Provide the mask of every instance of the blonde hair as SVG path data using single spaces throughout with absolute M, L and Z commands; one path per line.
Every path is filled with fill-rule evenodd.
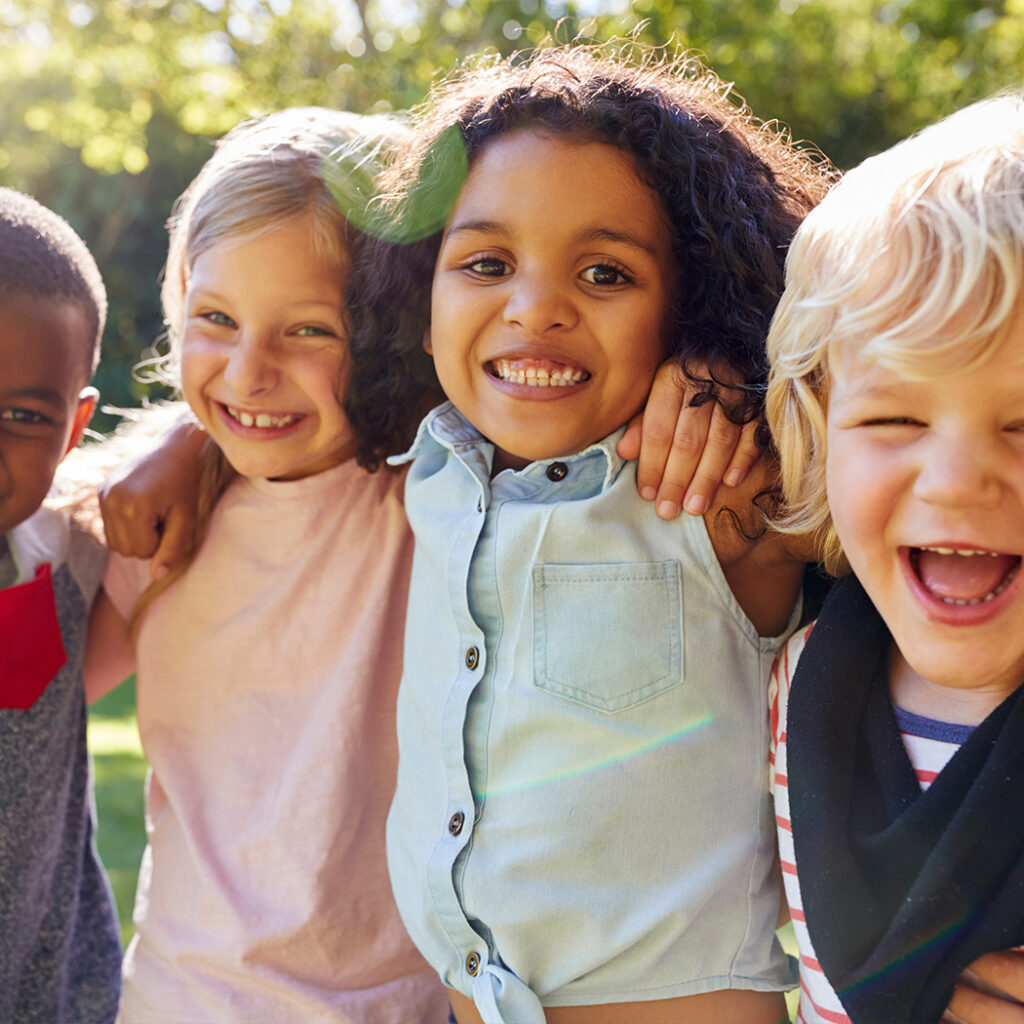
M 386 115 L 367 116 L 313 107 L 288 109 L 239 124 L 217 142 L 215 152 L 174 205 L 168 224 L 169 248 L 160 292 L 170 352 L 157 361 L 157 376 L 175 388 L 179 387 L 182 332 L 185 318 L 185 300 L 191 268 L 202 253 L 229 239 L 248 240 L 301 216 L 312 215 L 313 244 L 318 255 L 338 262 L 340 268 L 347 259 L 354 231 L 369 222 L 377 174 L 383 159 L 406 135 L 405 121 Z M 200 456 L 200 477 L 195 540 L 183 563 L 144 591 L 133 613 L 132 630 L 137 631 L 140 618 L 153 599 L 185 571 L 202 542 L 215 505 L 235 474 L 229 463 L 213 442 L 208 439 Z
M 784 532 L 814 536 L 825 567 L 835 574 L 848 571 L 829 511 L 826 490 L 826 429 L 830 383 L 841 371 L 840 355 L 851 353 L 912 379 L 935 378 L 979 366 L 999 347 L 1018 302 L 1024 261 L 1024 93 L 1008 93 L 974 104 L 911 137 L 849 172 L 802 224 L 794 238 L 786 263 L 786 287 L 768 334 L 767 347 L 771 367 L 766 402 L 767 419 L 780 457 L 785 508 L 772 525 Z
M 405 132 L 404 121 L 384 115 L 366 116 L 320 108 L 293 108 L 239 124 L 218 141 L 215 152 L 175 204 L 168 223 L 169 245 L 160 296 L 170 344 L 170 370 L 176 374 L 180 359 L 180 337 L 190 268 L 202 253 L 227 239 L 255 237 L 303 214 L 313 214 L 313 243 L 319 255 L 342 261 L 347 255 L 350 223 L 361 226 L 382 157 Z

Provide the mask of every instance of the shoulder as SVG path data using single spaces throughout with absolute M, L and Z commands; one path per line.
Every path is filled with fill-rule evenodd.
M 38 565 L 48 561 L 55 570 L 67 560 L 71 536 L 71 522 L 68 513 L 43 506 L 31 516 L 9 531 L 7 537 L 18 572 L 19 583 L 32 578 Z
M 798 598 L 803 578 L 805 559 L 799 551 L 794 551 L 788 538 L 769 529 L 762 510 L 764 500 L 777 485 L 775 465 L 763 457 L 739 487 L 720 487 L 713 505 L 704 517 L 715 555 L 735 598 L 762 636 L 776 636 L 784 630 Z

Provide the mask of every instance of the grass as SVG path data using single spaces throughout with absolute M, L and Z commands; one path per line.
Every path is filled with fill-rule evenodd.
M 139 864 L 145 844 L 143 794 L 146 765 L 140 747 L 135 718 L 135 686 L 133 677 L 90 708 L 88 740 L 93 759 L 98 822 L 97 844 L 114 892 L 121 928 L 122 941 L 126 946 L 133 933 L 131 917 Z

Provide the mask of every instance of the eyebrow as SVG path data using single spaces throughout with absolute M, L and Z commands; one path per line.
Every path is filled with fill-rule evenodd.
M 639 236 L 632 233 L 605 227 L 596 226 L 579 232 L 575 237 L 575 241 L 583 243 L 606 241 L 626 245 L 654 256 L 658 255 L 655 248 Z M 460 233 L 485 233 L 502 235 L 508 238 L 512 233 L 508 225 L 498 221 L 477 220 L 451 224 L 446 234 L 446 239 Z
M 232 304 L 232 299 L 213 288 L 205 288 L 201 286 L 188 290 L 185 306 L 186 314 L 197 304 L 223 306 L 227 310 Z M 327 300 L 317 297 L 300 295 L 292 300 L 292 306 L 322 308 L 342 313 L 342 308 Z
M 62 405 L 64 401 L 64 395 L 56 388 L 22 388 L 0 394 L 0 401 L 7 403 L 20 400 L 33 399 L 57 406 Z

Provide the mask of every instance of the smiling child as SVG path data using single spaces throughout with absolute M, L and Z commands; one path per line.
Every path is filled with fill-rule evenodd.
M 770 333 L 769 421 L 781 454 L 790 531 L 816 533 L 835 572 L 853 571 L 830 594 L 815 625 L 792 638 L 774 670 L 775 794 L 787 892 L 801 950 L 801 1021 L 938 1021 L 963 970 L 975 958 L 1024 943 L 1024 577 L 1020 573 L 1024 539 L 1024 97 L 1009 94 L 965 109 L 850 172 L 799 230 L 790 251 L 786 290 Z
M 389 867 L 398 905 L 412 937 L 447 986 L 459 1024 L 657 1024 L 778 1024 L 791 969 L 775 936 L 779 900 L 767 779 L 767 671 L 793 619 L 804 567 L 765 535 L 753 499 L 764 479 L 727 491 L 704 517 L 662 521 L 637 493 L 635 469 L 615 452 L 625 424 L 642 406 L 660 363 L 689 355 L 744 382 L 747 417 L 757 418 L 766 329 L 781 283 L 782 254 L 802 215 L 825 188 L 821 169 L 723 98 L 723 85 L 703 68 L 580 48 L 553 48 L 526 60 L 477 64 L 439 85 L 396 169 L 399 211 L 457 195 L 424 245 L 437 259 L 432 268 L 417 248 L 380 255 L 376 301 L 398 324 L 388 347 L 379 329 L 353 332 L 352 347 L 376 345 L 393 366 L 426 345 L 449 401 L 427 415 L 408 454 L 407 509 L 416 540 L 398 711 L 399 773 L 388 825 Z
M 105 290 L 91 253 L 65 221 L 26 195 L 0 188 L 0 641 L 4 653 L 0 666 L 0 1020 L 105 1024 L 115 1018 L 119 996 L 120 944 L 112 897 L 96 852 L 91 773 L 86 744 L 86 711 L 82 675 L 84 636 L 90 603 L 100 583 L 106 554 L 99 542 L 76 526 L 67 514 L 43 505 L 60 461 L 80 440 L 94 410 L 98 393 L 88 385 L 95 371 L 107 305 Z

